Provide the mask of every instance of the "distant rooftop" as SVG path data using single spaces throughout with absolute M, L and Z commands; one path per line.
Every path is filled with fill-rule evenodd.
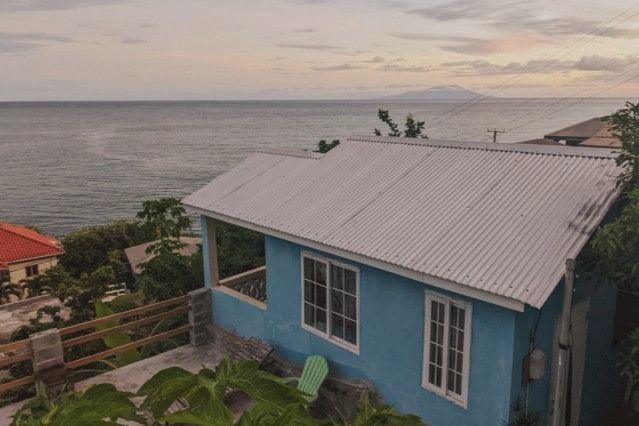
M 608 124 L 601 118 L 593 118 L 583 122 L 552 132 L 544 136 L 544 138 L 558 142 L 565 141 L 566 145 L 574 145 L 590 147 L 611 148 L 621 148 L 621 142 L 611 134 Z
M 146 250 L 150 245 L 158 243 L 160 240 L 154 241 L 127 248 L 124 251 L 127 258 L 130 264 L 134 274 L 138 275 L 142 273 L 141 264 L 150 260 L 155 257 L 155 254 L 147 253 Z M 198 245 L 202 245 L 202 239 L 198 237 L 180 237 L 180 242 L 185 245 L 177 251 L 180 255 L 187 256 L 197 253 L 199 249 Z
M 0 221 L 0 269 L 6 268 L 9 263 L 25 260 L 57 255 L 64 253 L 58 240 L 52 237 L 40 234 L 30 229 Z

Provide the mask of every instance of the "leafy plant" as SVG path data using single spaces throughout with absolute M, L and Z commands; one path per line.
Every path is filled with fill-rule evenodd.
M 328 143 L 324 140 L 320 140 L 318 143 L 318 149 L 312 152 L 325 153 L 326 153 L 341 143 L 339 140 L 333 140 L 332 142 Z
M 112 349 L 117 347 L 132 343 L 131 337 L 127 334 L 123 332 L 115 333 L 102 337 L 102 339 L 107 347 Z M 137 349 L 132 349 L 130 350 L 116 355 L 113 363 L 115 367 L 121 367 L 143 359 Z M 108 316 L 115 313 L 102 301 L 95 301 L 95 309 L 97 318 Z M 95 326 L 99 331 L 115 327 L 119 325 L 117 321 L 113 321 Z
M 91 386 L 83 392 L 70 391 L 61 394 L 59 398 L 53 400 L 47 399 L 44 387 L 40 382 L 38 395 L 27 403 L 14 414 L 12 424 L 16 426 L 25 426 L 48 425 L 52 426 L 73 425 L 117 425 L 119 420 L 136 422 L 140 424 L 146 424 L 146 420 L 137 413 L 137 406 L 128 398 L 132 395 L 118 390 L 111 384 L 100 384 Z
M 613 135 L 621 141 L 622 145 L 622 151 L 617 160 L 617 164 L 626 170 L 619 176 L 618 181 L 619 186 L 624 190 L 631 190 L 639 186 L 639 103 L 626 102 L 626 108 L 619 110 L 610 116 L 603 118 L 609 125 Z
M 412 414 L 400 414 L 391 405 L 383 405 L 379 407 L 375 407 L 370 400 L 370 396 L 368 392 L 363 392 L 360 398 L 355 416 L 351 421 L 342 419 L 341 423 L 334 422 L 334 425 L 355 426 L 371 426 L 386 425 L 409 426 L 421 426 L 425 425 L 422 421 L 420 417 Z
M 216 367 L 215 371 L 203 367 L 196 375 L 179 367 L 172 367 L 159 372 L 143 385 L 137 394 L 145 397 L 142 407 L 149 410 L 156 420 L 162 421 L 187 423 L 199 425 L 233 425 L 232 414 L 223 401 L 227 389 L 243 391 L 253 400 L 253 404 L 238 421 L 237 425 L 272 424 L 311 425 L 316 423 L 310 416 L 305 408 L 306 401 L 303 394 L 297 390 L 288 386 L 279 378 L 269 373 L 259 370 L 257 361 L 247 360 L 234 365 L 226 358 Z M 188 408 L 166 415 L 167 409 L 180 398 L 188 401 Z M 282 424 L 282 418 L 287 420 Z
M 622 345 L 623 348 L 620 354 L 620 360 L 618 364 L 622 376 L 627 378 L 627 385 L 625 395 L 625 401 L 629 401 L 632 392 L 639 384 L 639 328 L 636 328 L 627 338 Z
M 173 198 L 162 198 L 157 200 L 148 200 L 143 202 L 143 209 L 137 213 L 137 218 L 143 220 L 146 227 L 155 231 L 156 237 L 160 239 L 159 243 L 151 245 L 147 249 L 147 253 L 173 252 L 176 249 L 181 248 L 182 244 L 179 239 L 182 233 L 191 228 L 191 220 L 186 216 L 186 212 L 180 200 Z
M 508 424 L 508 426 L 533 426 L 539 424 L 541 418 L 538 412 L 529 412 L 527 408 L 526 404 L 523 399 L 518 395 L 511 405 L 511 420 Z
M 22 293 L 20 286 L 16 284 L 10 282 L 8 276 L 0 276 L 0 304 L 7 303 L 11 302 L 13 298 L 21 299 Z

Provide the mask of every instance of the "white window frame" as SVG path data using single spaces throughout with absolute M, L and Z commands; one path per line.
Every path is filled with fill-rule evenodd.
M 360 329 L 360 273 L 358 268 L 348 264 L 321 256 L 313 253 L 302 251 L 300 258 L 300 272 L 301 276 L 300 301 L 300 322 L 303 329 L 323 338 L 334 344 L 359 355 Z M 331 265 L 350 270 L 355 273 L 356 296 L 356 345 L 332 335 L 331 318 L 332 311 L 331 300 L 331 273 L 330 269 Z M 304 259 L 306 258 L 325 263 L 327 266 L 326 278 L 327 290 L 327 314 L 327 321 L 326 332 L 324 332 L 304 323 Z
M 423 361 L 422 370 L 422 387 L 437 394 L 446 399 L 465 409 L 467 409 L 469 382 L 472 323 L 472 306 L 470 303 L 449 297 L 430 291 L 425 292 Z M 453 305 L 465 310 L 464 323 L 464 343 L 462 374 L 462 381 L 461 385 L 462 391 L 461 395 L 456 394 L 448 389 L 447 383 L 448 377 L 448 357 L 449 345 L 450 309 Z M 442 382 L 440 387 L 428 381 L 429 363 L 430 359 L 431 327 L 430 305 L 432 300 L 445 305 L 443 350 L 442 371 Z

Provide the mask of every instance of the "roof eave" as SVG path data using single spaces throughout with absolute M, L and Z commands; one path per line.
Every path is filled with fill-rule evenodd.
M 191 211 L 215 219 L 249 229 L 331 254 L 350 259 L 354 261 L 424 283 L 440 289 L 446 290 L 522 313 L 526 304 L 522 301 L 473 288 L 451 281 L 412 270 L 399 266 L 333 247 L 249 222 L 185 203 L 184 206 Z

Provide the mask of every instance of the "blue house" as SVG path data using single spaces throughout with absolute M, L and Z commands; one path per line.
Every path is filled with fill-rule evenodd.
M 372 380 L 385 400 L 402 412 L 416 413 L 431 425 L 502 425 L 513 419 L 511 404 L 518 399 L 527 403 L 529 413 L 537 413 L 545 424 L 600 424 L 612 408 L 607 395 L 616 384 L 611 339 L 616 296 L 614 289 L 596 284 L 582 270 L 579 255 L 595 228 L 606 217 L 616 198 L 615 180 L 620 171 L 610 150 L 561 146 L 515 145 L 373 137 L 351 138 L 326 154 L 283 150 L 258 152 L 182 201 L 202 218 L 206 283 L 213 288 L 213 323 L 246 336 L 254 336 L 269 342 L 281 356 L 301 363 L 310 353 L 326 356 L 333 374 Z M 215 229 L 218 220 L 264 233 L 266 266 L 222 281 L 218 278 Z M 262 298 L 240 284 L 249 280 L 267 283 Z

